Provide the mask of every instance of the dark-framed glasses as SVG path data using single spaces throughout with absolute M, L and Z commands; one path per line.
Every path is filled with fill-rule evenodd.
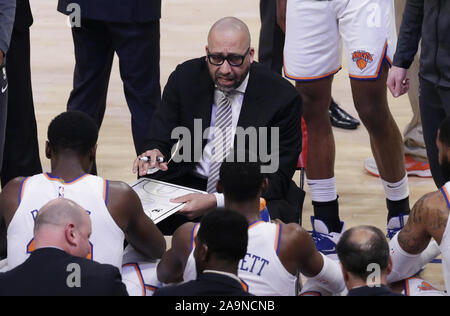
M 230 54 L 226 56 L 224 56 L 221 54 L 210 54 L 209 51 L 207 57 L 210 64 L 217 66 L 221 66 L 225 61 L 226 60 L 228 62 L 230 66 L 237 67 L 241 66 L 250 50 L 250 46 L 245 53 L 244 55 Z

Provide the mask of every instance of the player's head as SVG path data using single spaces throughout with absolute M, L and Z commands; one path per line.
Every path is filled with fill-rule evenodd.
M 197 273 L 201 273 L 206 269 L 219 269 L 222 271 L 237 273 L 237 267 L 240 260 L 246 256 L 248 239 L 248 223 L 245 217 L 233 211 L 225 209 L 217 209 L 212 211 L 203 217 L 197 234 L 195 240 L 196 245 L 194 255 L 196 262 Z
M 444 179 L 446 182 L 450 181 L 450 117 L 446 117 L 441 124 L 438 132 L 438 136 L 436 142 L 439 152 L 439 162 Z
M 337 246 L 337 252 L 342 268 L 347 287 L 352 288 L 351 284 L 360 283 L 367 284 L 371 282 L 378 284 L 385 284 L 387 275 L 391 271 L 392 265 L 390 257 L 389 246 L 385 236 L 378 228 L 371 226 L 358 226 L 345 231 L 340 240 Z M 373 274 L 379 272 L 379 275 Z
M 34 235 L 36 249 L 47 247 L 57 247 L 74 256 L 85 257 L 89 254 L 90 250 L 89 238 L 91 233 L 91 222 L 86 210 L 73 201 L 63 198 L 59 198 L 49 202 L 40 209 L 35 220 Z
M 56 155 L 66 154 L 77 155 L 81 158 L 82 157 L 92 162 L 95 160 L 96 145 L 98 137 L 98 129 L 96 124 L 91 117 L 84 113 L 77 111 L 69 111 L 60 114 L 52 120 L 48 128 L 48 140 L 46 146 L 46 154 L 49 159 Z
M 217 191 L 224 194 L 225 198 L 225 206 L 231 203 L 236 204 L 255 201 L 259 203 L 260 196 L 268 189 L 268 181 L 266 176 L 261 171 L 262 164 L 255 159 L 252 159 L 248 151 L 238 152 L 240 151 L 233 151 L 221 165 L 220 170 L 220 179 L 217 185 Z
M 249 29 L 243 21 L 233 17 L 225 17 L 216 22 L 209 31 L 208 38 L 208 44 L 206 47 L 207 62 L 211 77 L 219 89 L 225 92 L 229 92 L 237 88 L 245 79 L 249 71 L 250 66 L 254 59 L 254 50 L 251 46 L 251 39 Z

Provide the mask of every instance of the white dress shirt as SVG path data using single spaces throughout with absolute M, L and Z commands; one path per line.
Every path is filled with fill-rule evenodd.
M 204 178 L 208 178 L 209 174 L 209 170 L 212 153 L 212 142 L 214 138 L 214 129 L 216 116 L 217 106 L 218 101 L 220 97 L 220 91 L 216 86 L 214 94 L 214 103 L 212 106 L 210 133 L 208 138 L 207 143 L 204 149 L 201 161 L 196 165 L 196 169 L 195 173 L 199 176 Z M 232 109 L 232 139 L 234 139 L 235 134 L 241 110 L 245 92 L 248 84 L 249 75 L 248 73 L 246 77 L 238 88 L 236 88 L 230 96 L 230 100 Z M 224 207 L 224 198 L 223 194 L 217 193 L 213 193 L 216 197 L 217 203 L 217 207 Z

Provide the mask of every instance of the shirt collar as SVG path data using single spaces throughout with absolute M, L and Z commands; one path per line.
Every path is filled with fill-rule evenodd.
M 240 283 L 242 281 L 234 274 L 222 271 L 212 270 L 204 270 L 203 273 L 212 273 L 224 275 L 234 279 L 238 282 Z

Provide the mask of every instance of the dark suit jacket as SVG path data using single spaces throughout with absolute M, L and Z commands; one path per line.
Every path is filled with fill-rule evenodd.
M 20 31 L 26 31 L 33 23 L 33 18 L 30 6 L 29 0 L 17 0 L 16 7 L 16 12 L 15 17 L 14 28 Z
M 383 285 L 379 287 L 361 287 L 353 289 L 348 292 L 347 296 L 404 296 L 402 295 L 394 292 L 388 287 L 384 285 Z
M 109 22 L 132 23 L 136 22 L 141 23 L 148 22 L 160 19 L 161 15 L 161 0 L 58 0 L 58 11 L 69 16 L 73 11 L 67 11 L 68 5 L 74 3 L 80 5 L 82 18 Z
M 125 285 L 121 281 L 121 276 L 119 270 L 114 266 L 102 264 L 82 258 L 72 256 L 59 249 L 51 248 L 36 249 L 23 264 L 6 273 L 0 274 L 0 296 L 128 296 Z M 80 287 L 69 287 L 67 281 L 76 281 L 74 273 L 77 271 L 68 266 L 73 263 L 78 264 L 80 268 Z
M 196 139 L 191 141 L 191 162 L 171 163 L 167 172 L 158 172 L 153 176 L 163 181 L 168 181 L 194 171 L 196 162 L 200 161 L 207 140 L 196 141 L 200 136 L 201 140 L 204 130 L 210 127 L 212 108 L 214 101 L 214 83 L 211 77 L 204 57 L 190 60 L 178 66 L 170 76 L 164 90 L 161 104 L 155 112 L 149 132 L 146 148 L 142 148 L 141 152 L 151 149 L 159 149 L 166 157 L 170 157 L 170 150 L 175 142 L 171 138 L 172 131 L 177 127 L 186 127 Z M 248 83 L 237 125 L 245 129 L 252 127 L 260 128 L 268 126 L 268 144 L 266 150 L 271 151 L 271 138 L 270 127 L 279 127 L 279 161 L 279 167 L 277 172 L 268 175 L 270 184 L 268 192 L 263 195 L 266 200 L 279 200 L 284 199 L 291 186 L 299 155 L 301 151 L 301 125 L 302 105 L 301 98 L 291 83 L 261 64 L 254 62 L 251 66 Z M 194 119 L 201 119 L 201 129 L 195 136 Z M 250 146 L 247 140 L 246 149 Z M 260 148 L 257 144 L 258 151 L 260 153 Z M 258 134 L 258 144 L 260 139 Z
M 180 285 L 170 286 L 157 289 L 152 296 L 253 296 L 244 290 L 243 286 L 234 279 L 225 275 L 213 273 L 203 273 L 198 276 L 196 280 L 190 281 Z

